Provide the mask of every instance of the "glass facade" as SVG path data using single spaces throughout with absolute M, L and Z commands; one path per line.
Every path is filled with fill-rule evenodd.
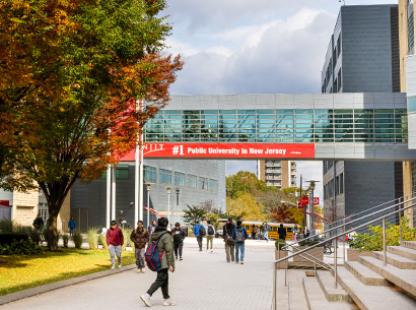
M 185 186 L 185 174 L 183 173 L 177 172 L 176 171 L 174 175 L 175 185 L 180 186 Z
M 283 143 L 346 142 L 395 143 L 403 143 L 407 141 L 406 122 L 406 109 L 335 109 L 331 110 L 317 109 L 286 109 L 282 110 L 199 110 L 185 111 L 168 110 L 160 111 L 157 116 L 146 124 L 145 131 L 145 142 L 260 142 Z
M 197 176 L 193 175 L 187 175 L 186 178 L 186 186 L 190 188 L 197 189 Z

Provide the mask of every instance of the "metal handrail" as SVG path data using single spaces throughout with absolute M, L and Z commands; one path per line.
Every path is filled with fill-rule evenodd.
M 351 228 L 348 230 L 326 239 L 308 247 L 286 257 L 276 260 L 275 259 L 275 263 L 279 263 L 283 261 L 305 252 L 311 249 L 319 246 L 343 236 L 348 233 L 350 233 L 357 230 L 361 228 L 365 228 L 371 224 L 387 218 L 387 217 L 404 211 L 415 206 L 416 206 L 416 203 L 406 207 L 395 210 L 387 214 L 368 221 L 355 227 Z
M 367 227 L 371 224 L 377 222 L 382 221 L 383 233 L 383 246 L 384 260 L 384 264 L 387 264 L 387 257 L 386 234 L 386 218 L 395 214 L 399 214 L 400 226 L 400 232 L 401 230 L 401 213 L 408 209 L 416 207 L 416 203 L 412 203 L 412 204 L 396 210 L 390 211 L 389 213 L 370 220 L 355 227 L 349 229 L 326 239 L 299 251 L 283 258 L 280 258 L 274 261 L 274 281 L 278 280 L 277 279 L 277 273 L 276 266 L 280 263 L 298 255 L 300 255 L 312 249 L 325 244 L 330 241 L 335 241 L 337 248 L 337 240 L 341 237 L 348 233 L 350 233 L 359 229 Z M 335 282 L 337 285 L 337 256 L 335 251 L 334 267 L 333 269 L 335 273 Z M 277 294 L 276 296 L 276 289 L 273 293 L 274 299 L 273 309 L 276 310 L 276 302 Z M 276 284 L 274 282 L 274 287 Z
M 416 196 L 405 201 L 402 201 L 400 197 L 400 202 L 395 204 L 376 211 L 370 214 L 367 214 L 358 218 L 356 218 L 347 222 L 341 224 L 323 232 L 323 233 L 316 234 L 295 242 L 295 244 L 299 244 L 301 242 L 315 238 L 341 228 L 345 228 L 346 226 L 358 221 L 380 213 L 382 213 L 389 209 L 400 206 L 416 199 Z M 282 247 L 282 249 L 286 249 L 289 245 L 286 245 Z

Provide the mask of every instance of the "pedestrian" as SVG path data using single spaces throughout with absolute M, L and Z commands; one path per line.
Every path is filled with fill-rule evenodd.
M 199 248 L 199 251 L 202 252 L 203 238 L 206 234 L 206 232 L 204 227 L 198 220 L 197 222 L 194 226 L 194 234 L 197 240 Z
M 255 225 L 252 225 L 251 230 L 251 239 L 255 240 L 256 238 L 256 229 Z
M 154 219 L 151 224 L 152 225 L 149 225 L 147 229 L 149 236 L 150 238 L 150 236 L 154 231 L 156 227 L 156 222 Z
M 286 239 L 286 229 L 285 229 L 283 224 L 280 224 L 279 229 L 278 227 L 278 232 L 279 240 L 281 240 L 285 241 Z
M 164 299 L 163 306 L 174 306 L 175 304 L 170 298 L 168 289 L 169 285 L 169 278 L 168 271 L 174 272 L 175 268 L 175 262 L 173 254 L 173 239 L 171 235 L 167 230 L 168 223 L 168 219 L 164 217 L 158 219 L 157 226 L 154 232 L 150 238 L 152 242 L 157 242 L 159 253 L 163 253 L 161 263 L 161 269 L 157 273 L 157 278 L 145 294 L 140 296 L 140 298 L 147 307 L 151 307 L 150 299 L 154 292 L 160 288 L 161 288 Z
M 135 230 L 133 230 L 130 236 L 130 240 L 134 243 L 135 248 L 135 252 L 137 271 L 143 273 L 145 272 L 145 265 L 144 258 L 145 248 L 147 243 L 149 239 L 149 235 L 147 231 L 145 230 L 143 221 L 139 220 L 137 224 L 137 226 Z
M 235 228 L 231 218 L 228 218 L 228 222 L 224 225 L 223 230 L 223 237 L 225 244 L 226 259 L 227 263 L 234 262 L 234 242 L 233 235 Z
M 183 246 L 185 237 L 185 233 L 183 229 L 180 227 L 180 223 L 177 222 L 171 232 L 171 233 L 173 237 L 174 247 L 174 251 L 176 260 L 178 260 L 182 261 L 183 259 L 183 255 L 182 257 L 183 251 Z
M 118 226 L 116 221 L 112 219 L 110 228 L 107 230 L 106 235 L 106 240 L 109 250 L 111 260 L 112 264 L 111 269 L 114 269 L 116 266 L 115 261 L 115 257 L 117 257 L 118 264 L 118 268 L 122 267 L 121 255 L 122 257 L 122 246 L 124 241 L 124 237 L 122 231 Z
M 76 228 L 76 222 L 72 216 L 68 223 L 68 227 L 70 236 L 73 236 L 74 233 Z
M 242 225 L 242 221 L 238 219 L 237 223 L 237 227 L 233 230 L 233 239 L 235 243 L 235 258 L 237 265 L 240 261 L 240 264 L 244 264 L 245 245 L 245 241 L 248 237 L 247 233 L 245 229 Z
M 268 242 L 269 240 L 268 235 L 269 229 L 269 225 L 266 223 L 264 223 L 264 239 Z
M 215 234 L 215 229 L 213 225 L 212 225 L 210 220 L 208 220 L 207 223 L 207 237 L 206 235 L 207 243 L 207 253 L 209 249 L 210 251 L 211 249 L 211 253 L 213 253 L 213 241 Z

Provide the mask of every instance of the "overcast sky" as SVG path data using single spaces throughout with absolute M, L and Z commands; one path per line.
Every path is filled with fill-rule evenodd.
M 320 92 L 320 74 L 325 54 L 341 4 L 338 0 L 168 0 L 168 8 L 165 12 L 173 28 L 172 33 L 167 42 L 169 52 L 183 55 L 185 62 L 184 69 L 178 74 L 178 78 L 171 90 L 173 94 L 195 95 L 200 94 L 226 94 L 272 92 Z M 302 173 L 305 179 L 322 179 L 322 168 L 320 162 L 298 162 L 298 173 Z M 256 161 L 229 161 L 227 165 L 227 174 L 242 170 L 256 171 Z M 368 0 L 354 1 L 346 1 L 347 5 L 383 4 L 394 3 L 399 1 Z

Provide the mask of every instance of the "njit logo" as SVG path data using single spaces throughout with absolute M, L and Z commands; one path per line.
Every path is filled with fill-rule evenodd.
M 183 145 L 175 145 L 174 147 L 173 145 L 172 151 L 172 155 L 176 155 L 183 156 L 184 154 L 184 149 Z

